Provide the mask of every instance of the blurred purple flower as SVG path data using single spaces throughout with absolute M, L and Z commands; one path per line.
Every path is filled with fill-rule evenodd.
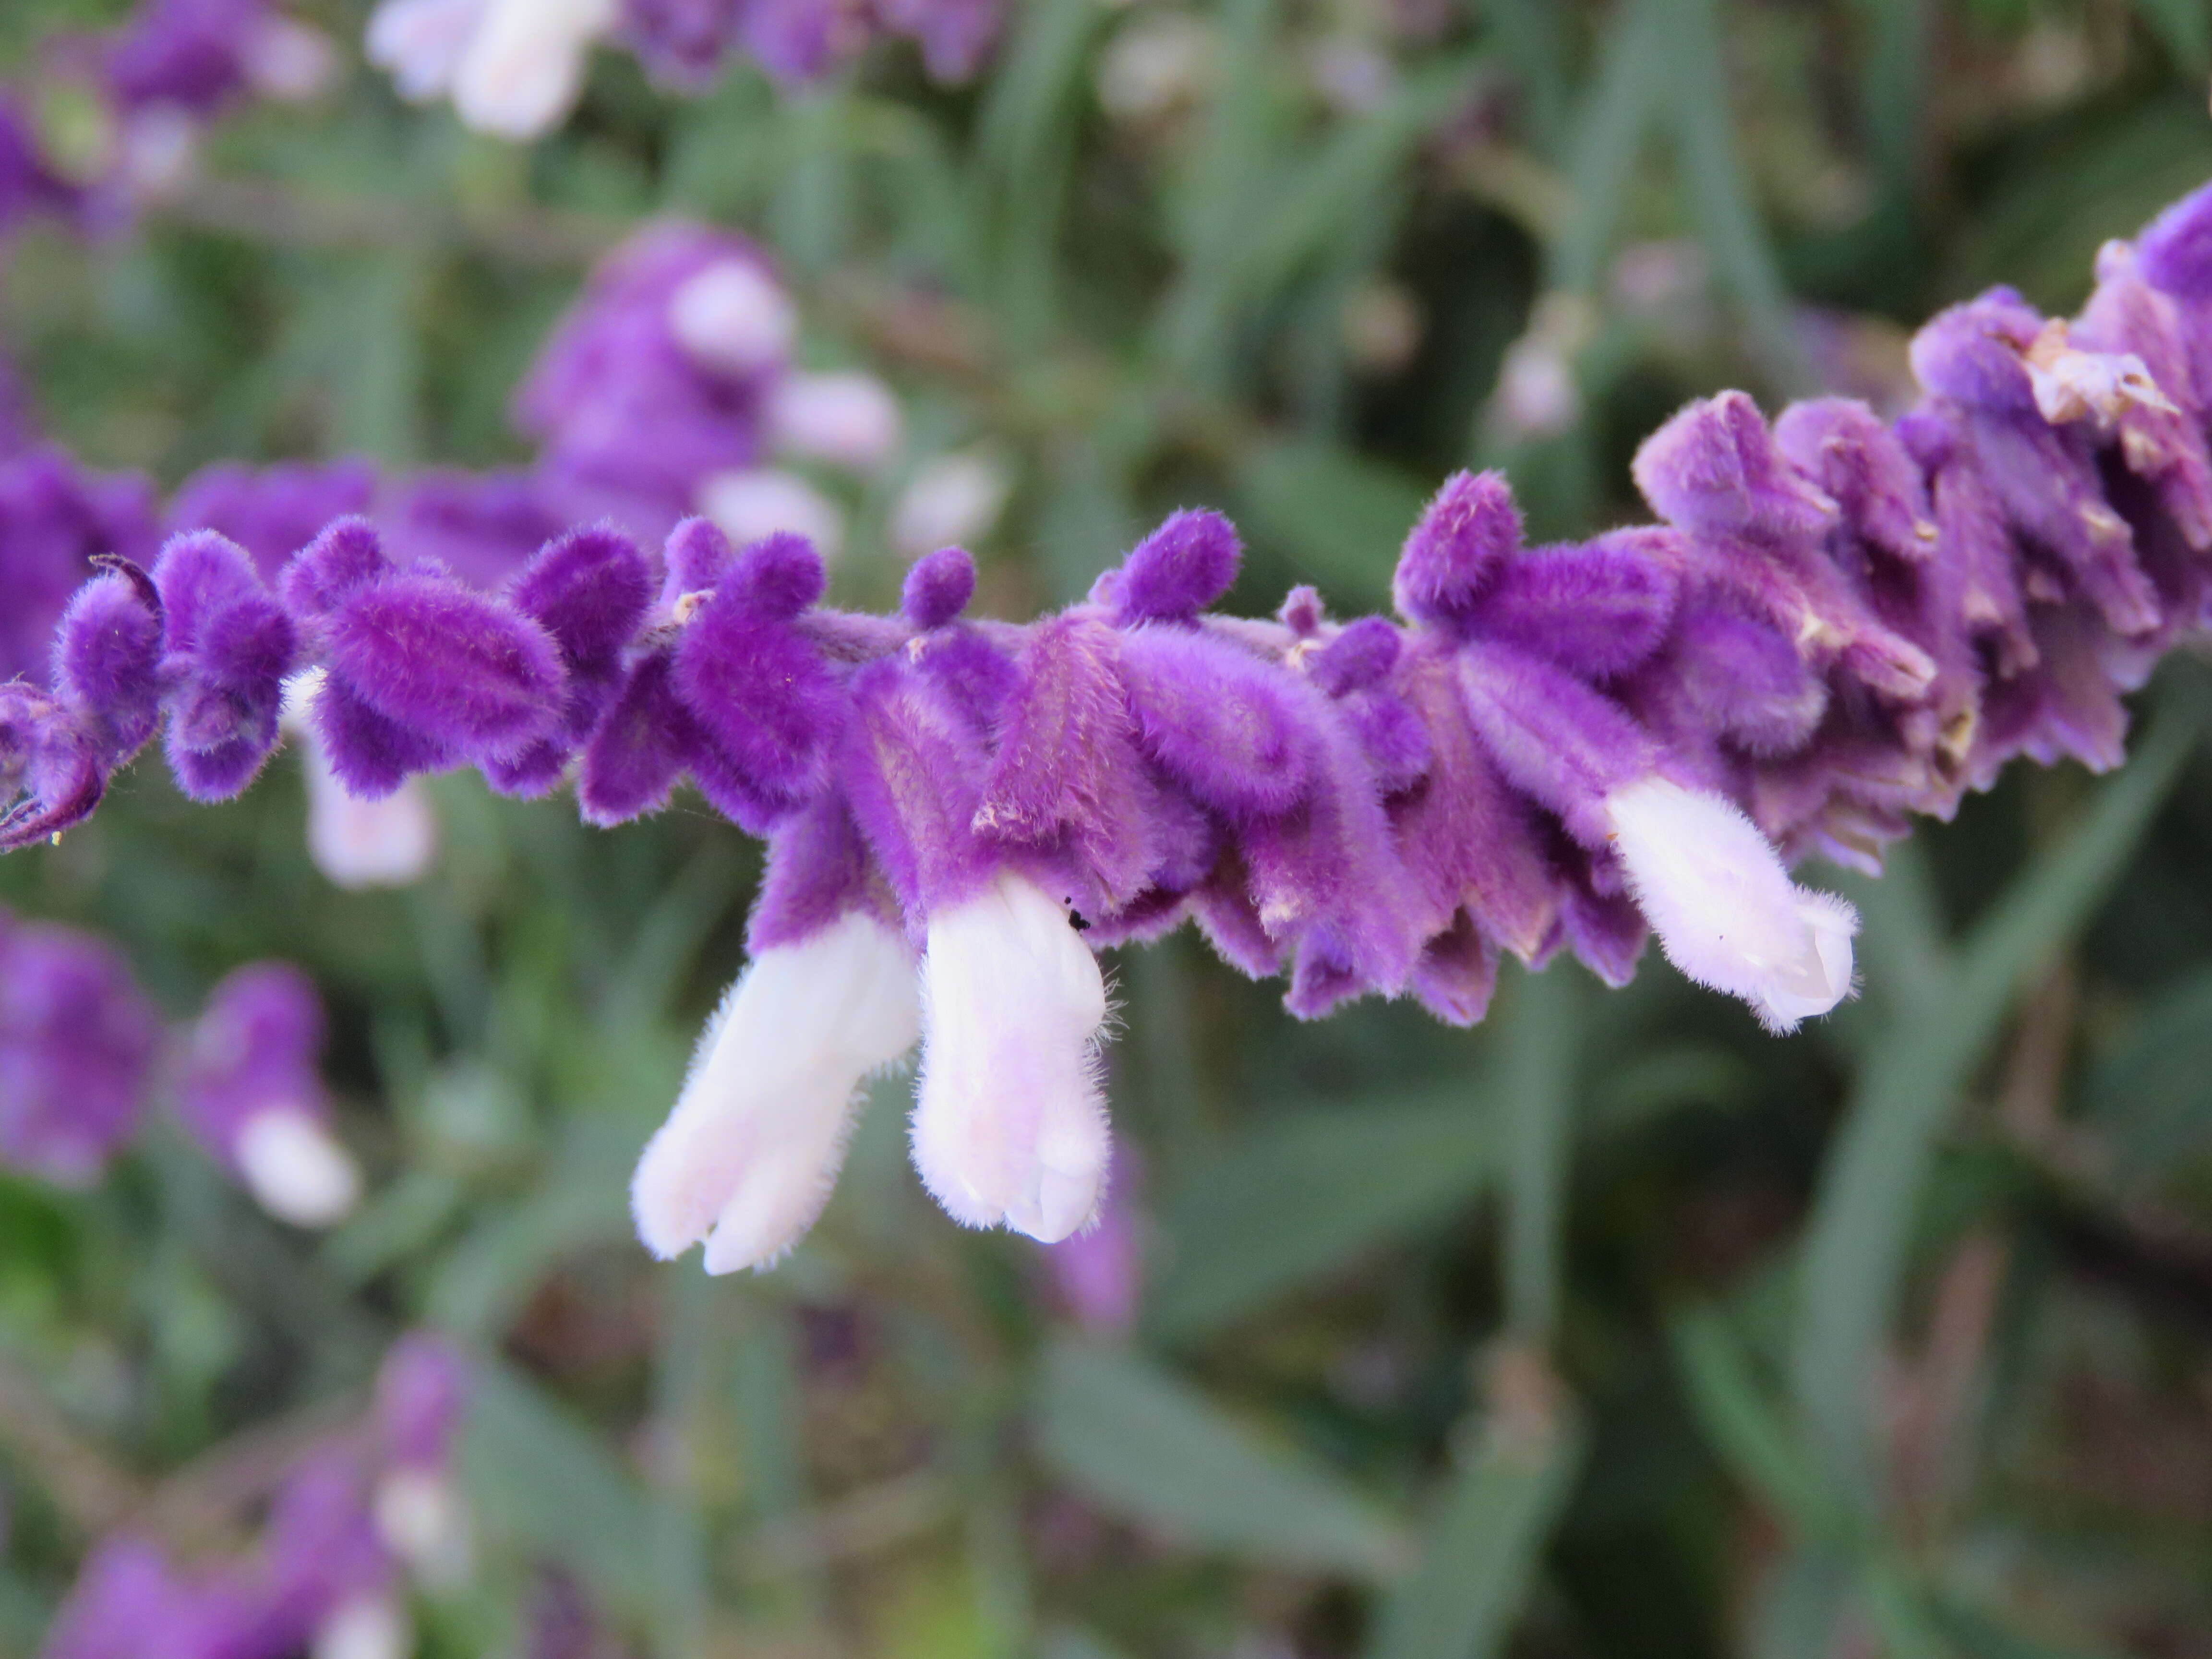
M 139 1124 L 161 1033 L 160 1020 L 118 952 L 91 935 L 57 926 L 15 921 L 0 911 L 0 1156 L 15 1167 L 67 1185 L 88 1183 Z

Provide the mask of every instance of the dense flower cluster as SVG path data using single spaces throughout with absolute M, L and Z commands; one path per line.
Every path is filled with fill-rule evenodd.
M 714 84 L 732 58 L 742 55 L 781 82 L 814 81 L 851 59 L 877 37 L 903 37 L 918 44 L 929 74 L 939 81 L 965 80 L 981 66 L 1001 27 L 1001 0 L 382 0 L 368 25 L 368 55 L 391 72 L 402 95 L 417 100 L 449 97 L 460 119 L 478 130 L 519 140 L 542 135 L 563 120 L 580 94 L 590 51 L 602 40 L 626 46 L 665 85 L 699 91 Z
M 1917 813 L 1947 815 L 2014 757 L 2118 763 L 2130 690 L 2163 651 L 2203 624 L 2212 549 L 2212 189 L 2101 256 L 2097 292 L 2078 320 L 2045 319 L 2002 289 L 1939 315 L 1914 343 L 1923 401 L 1893 428 L 1844 398 L 1794 405 L 1771 426 L 1740 392 L 1691 404 L 1645 442 L 1633 471 L 1661 524 L 1532 549 L 1501 478 L 1450 479 L 1406 541 L 1395 576 L 1395 616 L 1338 623 L 1303 588 L 1269 621 L 1212 616 L 1240 558 L 1235 532 L 1212 513 L 1175 514 L 1069 610 L 1027 626 L 966 618 L 975 573 L 957 548 L 919 559 L 894 617 L 826 609 L 824 561 L 802 536 L 775 533 L 738 546 L 704 518 L 678 523 L 658 562 L 612 524 L 558 536 L 495 592 L 406 550 L 361 517 L 331 524 L 268 579 L 247 552 L 213 532 L 172 539 L 148 573 L 123 563 L 82 588 L 60 621 L 50 688 L 8 687 L 0 755 L 23 797 L 3 836 L 25 845 L 83 817 L 108 775 L 164 725 L 179 783 L 202 799 L 234 793 L 271 748 L 287 685 L 347 791 L 373 800 L 422 772 L 471 764 L 506 793 L 539 795 L 572 778 L 586 818 L 608 825 L 664 806 L 684 780 L 770 849 L 746 971 L 709 1027 L 681 1101 L 639 1165 L 634 1205 L 647 1246 L 671 1255 L 703 1240 L 711 1271 L 772 1260 L 812 1222 L 839 1160 L 860 1081 L 921 1043 L 912 1145 L 924 1181 L 958 1220 L 1062 1239 L 1096 1214 L 1110 1155 L 1096 1053 L 1109 1005 L 1094 951 L 1194 921 L 1244 972 L 1288 975 L 1288 1007 L 1310 1018 L 1361 994 L 1410 995 L 1455 1024 L 1481 1018 L 1504 955 L 1538 966 L 1564 950 L 1619 984 L 1654 930 L 1672 962 L 1784 1031 L 1849 994 L 1855 917 L 1840 901 L 1795 885 L 1785 865 L 1814 852 L 1869 868 Z M 554 349 L 524 408 L 575 409 L 575 379 L 661 373 L 580 323 Z M 556 413 L 540 428 L 575 479 L 659 487 L 623 422 L 569 429 Z M 638 418 L 680 394 L 654 381 Z
M 42 1650 L 49 1659 L 288 1659 L 305 1652 L 394 1659 L 411 1650 L 403 1586 L 409 1572 L 437 1583 L 465 1569 L 469 1528 L 451 1468 L 468 1388 L 465 1362 L 441 1339 L 419 1334 L 401 1339 L 386 1358 L 369 1411 L 360 1425 L 313 1448 L 290 1465 L 275 1492 L 258 1545 L 232 1558 L 179 1563 L 157 1544 L 127 1529 L 106 1538 L 90 1555 Z
M 63 926 L 16 921 L 0 910 L 0 1163 L 68 1185 L 88 1183 L 138 1130 L 158 1078 L 170 1086 L 179 1119 L 197 1140 L 273 1215 L 302 1226 L 328 1225 L 349 1212 L 360 1194 L 358 1170 L 332 1131 L 329 1098 L 316 1067 L 325 1031 L 322 1006 L 312 983 L 286 963 L 254 963 L 234 971 L 213 990 L 198 1019 L 171 1034 L 114 948 L 95 936 Z

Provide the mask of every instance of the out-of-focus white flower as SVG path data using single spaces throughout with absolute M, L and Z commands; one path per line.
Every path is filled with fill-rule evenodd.
M 772 273 L 753 261 L 732 258 L 708 266 L 684 282 L 670 301 L 668 320 L 674 337 L 705 368 L 739 376 L 769 368 L 787 359 L 799 335 L 797 308 Z
M 1605 799 L 1615 843 L 1638 904 L 1654 929 L 1669 961 L 1693 981 L 1743 999 L 1768 1029 L 1780 1034 L 1836 1006 L 1851 990 L 1856 915 L 1845 900 L 1793 884 L 1776 851 L 1745 815 L 1728 800 L 1653 775 L 1613 791 Z
M 905 1054 L 920 1032 L 915 968 L 906 940 L 875 917 L 856 910 L 799 942 L 763 949 L 738 979 L 704 1032 L 677 1107 L 642 1153 L 632 1185 L 632 1208 L 641 1240 L 659 1258 L 673 1258 L 704 1238 L 706 1270 L 717 1274 L 766 1264 L 786 1252 L 816 1220 L 836 1176 L 863 1079 Z
M 343 1218 L 358 1204 L 362 1185 L 360 1171 L 350 1154 L 318 1119 L 301 1110 L 277 1109 L 256 1112 L 240 1129 L 234 1149 L 240 1173 L 257 1200 L 273 1217 L 304 1228 L 325 1228 Z
M 203 123 L 189 111 L 175 104 L 155 104 L 133 112 L 117 133 L 117 170 L 139 199 L 152 201 L 173 194 L 195 180 L 200 171 Z
M 821 373 L 795 373 L 783 377 L 771 392 L 768 412 L 772 442 L 787 453 L 826 460 L 859 471 L 880 466 L 898 447 L 902 425 L 899 404 L 889 387 L 873 375 L 858 370 Z
M 374 1594 L 357 1597 L 343 1603 L 321 1626 L 313 1646 L 313 1659 L 405 1659 L 414 1650 L 414 1634 L 404 1608 L 389 1595 Z
M 1135 125 L 1158 122 L 1197 103 L 1205 94 L 1218 48 L 1214 30 L 1205 21 L 1188 15 L 1172 14 L 1136 18 L 1118 31 L 1100 59 L 1096 85 L 1101 105 L 1111 118 Z
M 739 548 L 782 531 L 806 536 L 825 559 L 834 559 L 842 545 L 843 522 L 837 507 L 802 478 L 782 470 L 769 468 L 724 472 L 711 477 L 701 486 L 697 507 Z
M 929 917 L 922 973 L 924 1048 L 911 1139 L 915 1164 L 928 1189 L 952 1218 L 969 1226 L 1006 1225 L 1048 1243 L 1067 1237 L 1092 1220 L 1103 1190 L 1111 1152 L 1097 1052 L 1109 1003 L 1097 963 L 1058 902 L 1025 877 L 1003 871 L 986 892 Z
M 465 1503 L 453 1480 L 441 1468 L 403 1467 L 388 1471 L 377 1482 L 372 1499 L 373 1516 L 383 1543 L 424 1583 L 433 1588 L 449 1589 L 466 1582 L 472 1569 L 474 1555 L 473 1529 Z
M 341 67 L 335 43 L 323 31 L 289 17 L 273 15 L 264 21 L 247 43 L 242 64 L 247 80 L 259 95 L 279 102 L 304 103 L 318 97 L 332 87 Z
M 890 518 L 889 536 L 894 548 L 911 560 L 946 546 L 965 545 L 984 536 L 998 520 L 1012 488 L 1012 477 L 1004 462 L 986 447 L 935 458 L 920 466 L 895 501 Z
M 581 88 L 586 58 L 592 45 L 616 21 L 616 0 L 385 0 L 370 21 L 367 46 L 370 59 L 390 70 L 402 95 L 418 100 L 450 94 L 459 118 L 471 128 L 512 140 L 536 137 L 555 127 L 573 106 Z
M 1355 367 L 1368 374 L 1393 374 L 1408 367 L 1419 348 L 1425 326 L 1420 301 L 1403 284 L 1385 280 L 1363 283 L 1346 298 L 1340 316 L 1346 351 Z
M 307 807 L 307 838 L 311 861 L 334 884 L 348 890 L 410 885 L 427 873 L 437 850 L 437 818 L 422 779 L 410 776 L 393 794 L 379 800 L 361 800 L 348 792 L 335 773 L 310 714 L 312 703 L 324 680 L 323 671 L 313 668 L 286 682 L 281 722 L 301 757 Z
M 1582 401 L 1572 362 L 1589 337 L 1592 324 L 1588 302 L 1571 294 L 1553 293 L 1538 301 L 1524 334 L 1509 348 L 1500 368 L 1492 410 L 1510 437 L 1524 438 L 1550 436 L 1570 428 L 1580 418 Z

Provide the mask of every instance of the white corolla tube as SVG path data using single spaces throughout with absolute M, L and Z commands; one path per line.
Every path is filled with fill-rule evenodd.
M 318 1117 L 301 1109 L 280 1107 L 257 1111 L 240 1127 L 234 1151 L 244 1182 L 264 1210 L 283 1221 L 304 1228 L 325 1228 L 343 1219 L 356 1207 L 363 1188 L 359 1167 L 349 1152 Z
M 589 50 L 616 22 L 616 0 L 385 0 L 369 21 L 366 50 L 371 60 L 391 72 L 402 95 L 420 100 L 449 94 L 464 125 L 500 137 L 520 140 L 541 137 L 565 118 L 580 93 Z
M 1066 1238 L 1091 1223 L 1103 1193 L 1111 1146 L 1100 1078 L 1099 1045 L 1109 1007 L 1098 963 L 1058 902 L 1028 878 L 1004 871 L 985 893 L 930 916 L 922 972 L 924 1048 L 912 1131 L 913 1156 L 924 1182 L 949 1215 L 970 1226 L 1006 1225 L 1047 1243 Z
M 640 1237 L 653 1255 L 670 1260 L 704 1239 L 706 1270 L 720 1274 L 772 1261 L 796 1243 L 819 1215 L 841 1164 L 863 1080 L 911 1048 L 920 1031 L 915 963 L 904 939 L 874 916 L 854 911 L 802 941 L 762 951 L 738 981 L 706 1029 L 676 1108 L 644 1150 L 632 1184 L 632 1208 Z
M 1612 792 L 1605 799 L 1616 845 L 1637 902 L 1657 935 L 1667 958 L 1691 980 L 1744 1000 L 1768 1029 L 1780 1034 L 1834 1007 L 1851 992 L 1856 915 L 1847 901 L 1793 884 L 1773 846 L 1732 802 L 1653 775 Z

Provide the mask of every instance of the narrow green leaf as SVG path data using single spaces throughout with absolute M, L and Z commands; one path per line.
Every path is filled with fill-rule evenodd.
M 1483 1192 L 1496 1176 L 1497 1135 L 1473 1085 L 1427 1101 L 1350 1107 L 1305 1114 L 1247 1137 L 1194 1170 L 1169 1195 L 1163 1212 L 1168 1263 L 1148 1299 L 1147 1317 L 1155 1334 L 1170 1341 L 1197 1338 L 1263 1310 L 1301 1286 L 1346 1270 L 1391 1243 L 1443 1219 Z
M 1365 606 L 1386 601 L 1401 541 L 1425 503 L 1425 493 L 1419 482 L 1402 471 L 1325 441 L 1296 439 L 1254 444 L 1239 457 L 1234 480 L 1239 504 L 1255 532 L 1289 554 L 1297 572 L 1344 605 Z
M 2173 58 L 2177 64 L 2191 77 L 2201 82 L 2212 68 L 2212 17 L 2203 0 L 2136 0 L 2136 9 Z
M 1572 130 L 1578 133 L 1569 169 L 1574 193 L 1571 216 L 1552 254 L 1553 284 L 1571 291 L 1590 295 L 1597 291 L 1645 142 L 1673 73 L 1668 11 L 1674 0 L 1632 0 L 1607 30 L 1597 74 L 1581 103 Z
M 1198 1390 L 1136 1355 L 1067 1337 L 1047 1351 L 1032 1407 L 1036 1449 L 1048 1468 L 1101 1506 L 1152 1524 L 1189 1547 L 1264 1564 L 1374 1579 L 1390 1576 L 1405 1559 L 1407 1541 L 1402 1528 L 1366 1496 L 1296 1449 L 1270 1442 Z
M 1799 1538 L 1842 1545 L 1848 1541 L 1850 1528 L 1826 1490 L 1819 1466 L 1798 1446 L 1752 1373 L 1748 1361 L 1720 1311 L 1709 1306 L 1679 1313 L 1669 1323 L 1668 1335 L 1688 1400 L 1706 1439 L 1734 1475 L 1792 1522 Z
M 1571 1166 L 1575 1104 L 1575 1056 L 1579 1037 L 1579 984 L 1569 969 L 1561 968 L 1546 974 L 1520 976 L 1510 1006 L 1502 1091 L 1507 1144 L 1504 1270 L 1507 1328 L 1516 1337 L 1540 1347 L 1551 1344 L 1563 1301 L 1565 1192 Z
M 2160 995 L 2146 1012 L 2131 1041 L 2094 1068 L 2084 1089 L 2083 1117 L 2104 1146 L 2109 1176 L 2123 1188 L 2137 1187 L 2212 1133 L 2212 970 L 2190 976 Z
M 1384 1602 L 1366 1659 L 1487 1659 L 1502 1650 L 1534 1587 L 1542 1550 L 1571 1492 L 1583 1461 L 1585 1436 L 1571 1416 L 1534 1435 L 1525 1425 L 1493 1424 L 1450 1480 L 1422 1534 L 1419 1567 Z

